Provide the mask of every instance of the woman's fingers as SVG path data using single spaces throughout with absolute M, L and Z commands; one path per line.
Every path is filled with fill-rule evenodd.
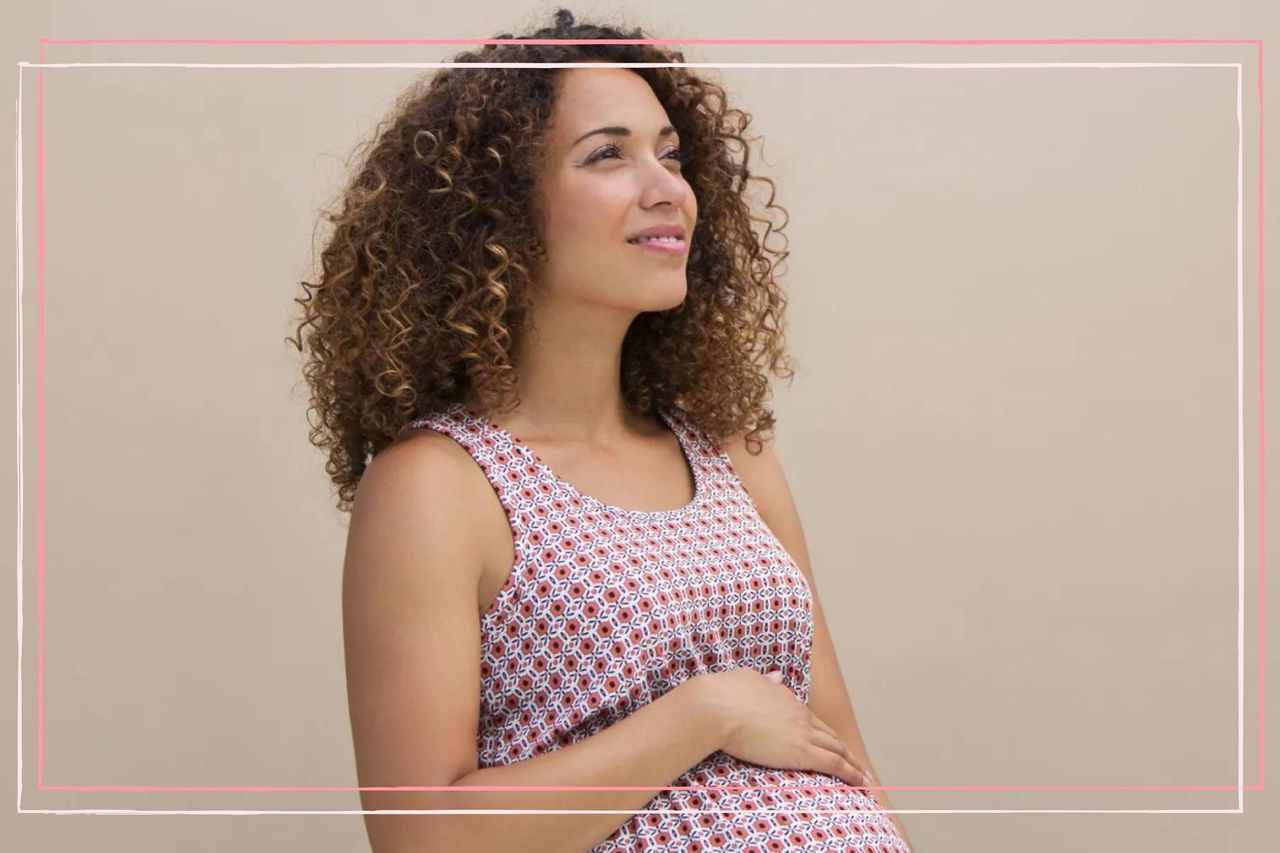
M 815 743 L 812 747 L 812 756 L 809 760 L 809 766 L 816 770 L 841 779 L 847 784 L 857 787 L 863 786 L 867 784 L 858 768 L 843 758 L 839 753 L 819 747 Z
M 810 711 L 811 717 L 811 721 L 813 725 L 830 735 L 838 738 L 839 736 L 836 730 L 824 721 L 816 714 Z
M 836 756 L 842 766 L 849 769 L 833 775 L 844 777 L 849 775 L 848 770 L 852 771 L 855 777 L 851 783 L 860 785 L 872 783 L 869 773 L 862 767 L 843 742 L 837 737 L 819 729 L 813 732 L 811 743 L 816 746 Z
M 815 727 L 840 743 L 841 746 L 839 750 L 840 754 L 844 755 L 850 762 L 856 764 L 856 760 L 848 746 L 839 735 L 837 731 L 823 721 L 815 714 L 811 713 L 811 721 Z

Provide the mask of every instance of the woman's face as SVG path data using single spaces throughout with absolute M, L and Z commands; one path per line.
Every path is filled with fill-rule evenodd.
M 643 79 L 632 70 L 602 65 L 598 68 L 564 68 L 548 138 L 543 170 L 538 179 L 542 226 L 540 240 L 547 254 L 537 272 L 542 298 L 588 302 L 637 312 L 668 309 L 682 303 L 687 291 L 686 270 L 689 246 L 697 216 L 697 202 L 678 161 L 680 142 L 661 103 Z M 629 243 L 628 239 L 657 224 L 683 228 L 683 240 L 671 251 Z

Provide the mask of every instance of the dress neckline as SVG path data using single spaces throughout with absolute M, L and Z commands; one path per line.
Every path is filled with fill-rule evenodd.
M 581 491 L 570 482 L 560 476 L 526 443 L 506 428 L 502 427 L 459 401 L 452 405 L 455 411 L 501 436 L 536 467 L 542 475 L 585 504 L 600 511 L 631 518 L 661 520 L 678 518 L 694 511 L 700 506 L 706 496 L 707 488 L 697 452 L 692 446 L 686 426 L 681 417 L 661 408 L 657 411 L 660 419 L 676 437 L 683 457 L 694 482 L 694 494 L 691 500 L 681 507 L 667 510 L 646 510 L 630 509 L 609 504 Z

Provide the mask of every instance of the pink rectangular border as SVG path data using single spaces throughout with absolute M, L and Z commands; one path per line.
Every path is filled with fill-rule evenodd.
M 40 39 L 40 65 L 45 64 L 45 45 L 139 44 L 230 45 L 456 45 L 541 44 L 751 45 L 1164 45 L 1168 44 L 1257 45 L 1258 147 L 1258 594 L 1258 784 L 1244 786 L 1244 790 L 1265 790 L 1266 558 L 1266 434 L 1263 416 L 1263 346 L 1266 340 L 1263 316 L 1263 150 L 1262 45 L 1260 38 L 982 38 L 947 40 L 882 40 L 878 38 L 649 38 L 645 40 L 548 40 L 544 38 L 399 38 L 395 40 L 217 40 L 213 38 L 78 38 L 74 40 Z M 454 790 L 448 786 L 405 786 L 353 788 L 289 788 L 277 786 L 63 785 L 44 785 L 45 745 L 44 645 L 45 605 L 45 418 L 44 395 L 45 333 L 44 289 L 45 267 L 45 178 L 44 69 L 38 73 L 36 210 L 37 214 L 36 452 L 37 458 L 36 543 L 37 579 L 37 790 L 117 790 L 123 792 L 295 792 L 375 790 Z M 876 790 L 1239 790 L 1239 785 L 883 785 Z M 646 790 L 650 787 L 571 785 L 487 785 L 471 786 L 470 790 Z M 845 789 L 847 785 L 730 785 L 734 789 L 802 788 L 807 789 Z M 672 785 L 662 790 L 706 790 L 705 785 Z

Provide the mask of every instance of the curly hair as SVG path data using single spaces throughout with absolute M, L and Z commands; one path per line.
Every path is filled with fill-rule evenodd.
M 506 411 L 518 404 L 512 342 L 531 318 L 529 261 L 540 256 L 534 188 L 562 68 L 469 69 L 449 67 L 413 83 L 355 154 L 362 160 L 336 201 L 321 213 L 334 228 L 322 251 L 315 283 L 303 281 L 302 314 L 290 342 L 308 353 L 303 372 L 319 422 L 311 425 L 310 442 L 329 452 L 325 470 L 338 486 L 338 509 L 350 512 L 359 480 L 372 457 L 392 442 L 408 421 L 447 403 L 473 396 L 486 411 Z M 747 194 L 750 180 L 770 185 L 765 209 L 786 210 L 774 202 L 774 181 L 747 170 L 751 147 L 743 135 L 752 116 L 729 106 L 723 88 L 680 67 L 630 68 L 647 82 L 678 131 L 687 157 L 682 171 L 697 199 L 699 213 L 686 264 L 687 296 L 678 307 L 638 314 L 623 339 L 621 387 L 627 407 L 640 414 L 655 414 L 660 407 L 678 406 L 717 442 L 744 432 L 748 447 L 774 426 L 767 372 L 790 380 L 797 364 L 784 348 L 786 300 L 773 271 L 789 252 L 765 247 L 769 234 L 785 228 L 752 213 Z M 499 44 L 457 54 L 457 63 L 685 63 L 682 53 L 649 44 Z M 520 38 L 558 40 L 624 40 L 649 38 L 644 32 L 575 22 L 572 12 L 558 8 L 554 25 Z

